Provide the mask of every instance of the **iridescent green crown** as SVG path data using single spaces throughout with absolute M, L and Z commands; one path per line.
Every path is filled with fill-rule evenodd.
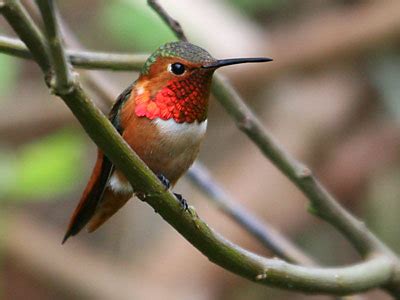
M 142 74 L 147 74 L 149 70 L 151 65 L 156 61 L 158 57 L 179 57 L 186 60 L 190 61 L 194 63 L 200 63 L 204 64 L 209 63 L 216 60 L 205 50 L 197 46 L 187 42 L 171 42 L 163 45 L 158 48 L 147 60 L 142 69 Z

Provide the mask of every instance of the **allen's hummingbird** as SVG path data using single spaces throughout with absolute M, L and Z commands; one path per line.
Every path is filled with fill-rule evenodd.
M 199 147 L 205 133 L 207 124 L 207 112 L 212 76 L 217 68 L 233 64 L 272 61 L 268 58 L 244 58 L 216 60 L 204 49 L 186 42 L 174 42 L 163 45 L 148 58 L 141 71 L 139 78 L 120 95 L 111 110 L 109 118 L 113 125 L 131 147 L 167 187 L 174 185 L 194 161 L 199 151 Z M 64 238 L 63 243 L 71 236 L 75 235 L 86 225 L 89 232 L 94 231 L 124 205 L 134 193 L 131 186 L 123 174 L 115 168 L 109 159 L 99 149 L 95 167 L 78 205 L 73 213 L 70 223 Z M 185 205 L 184 200 L 180 195 L 176 194 L 181 202 Z

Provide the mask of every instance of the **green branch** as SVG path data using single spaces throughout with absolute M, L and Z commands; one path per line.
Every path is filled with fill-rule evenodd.
M 202 166 L 199 162 L 195 162 L 193 166 L 188 170 L 187 176 L 192 183 L 208 196 L 208 198 L 216 204 L 219 209 L 236 221 L 239 225 L 250 233 L 260 241 L 266 248 L 271 250 L 277 256 L 287 261 L 292 263 L 311 266 L 315 264 L 313 260 L 305 254 L 275 229 L 270 225 L 262 221 L 239 204 L 225 191 L 219 185 L 215 184 L 215 180 L 211 176 L 204 166 Z
M 188 40 L 180 24 L 176 20 L 169 16 L 169 15 L 164 9 L 161 5 L 159 5 L 157 0 L 148 0 L 147 2 L 150 7 L 158 14 L 173 32 L 177 37 L 179 40 L 184 41 L 188 41 Z
M 78 68 L 97 70 L 96 69 L 102 70 L 125 71 L 140 70 L 148 56 L 148 54 L 132 54 L 110 53 L 88 51 L 74 50 L 66 49 L 66 53 L 71 64 Z M 4 36 L 0 36 L 0 52 L 26 59 L 33 59 L 32 54 L 22 41 L 18 39 Z
M 70 72 L 70 66 L 63 47 L 60 35 L 59 25 L 58 25 L 56 17 L 56 13 L 53 0 L 37 0 L 38 5 L 42 15 L 45 26 L 47 37 L 47 43 L 49 50 L 49 55 L 52 67 L 54 71 L 54 75 L 50 81 L 50 85 L 54 87 L 59 93 L 64 93 L 68 91 L 72 86 L 73 78 L 72 72 Z
M 50 63 L 48 54 L 43 35 L 23 6 L 19 1 L 9 0 L 4 0 L 4 3 L 0 4 L 0 11 L 17 34 L 25 43 L 30 45 L 30 49 L 31 54 L 36 61 L 42 69 L 46 77 L 50 71 Z
M 272 161 L 274 165 L 292 181 L 307 197 L 311 201 L 312 207 L 312 212 L 316 214 L 330 223 L 344 234 L 352 243 L 364 258 L 374 252 L 390 252 L 385 245 L 381 242 L 367 229 L 363 223 L 356 219 L 341 206 L 324 188 L 313 176 L 311 171 L 303 165 L 292 158 L 265 129 L 261 123 L 256 117 L 248 108 L 237 93 L 222 76 L 216 76 L 212 89 L 213 93 L 234 120 L 239 129 L 245 133 L 258 147 L 262 153 Z

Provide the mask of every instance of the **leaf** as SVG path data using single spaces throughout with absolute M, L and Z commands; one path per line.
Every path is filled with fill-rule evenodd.
M 125 1 L 107 1 L 103 9 L 102 16 L 98 19 L 101 20 L 101 26 L 106 26 L 106 30 L 108 30 L 113 39 L 114 39 L 119 43 L 128 47 L 141 51 L 152 51 L 157 48 L 162 44 L 175 39 L 174 35 L 164 24 L 153 11 L 146 6 L 141 5 L 136 1 L 129 1 L 129 3 Z
M 84 148 L 82 137 L 69 130 L 64 130 L 55 134 L 46 137 L 41 140 L 27 146 L 22 149 L 17 155 L 18 159 L 15 164 L 15 181 L 10 193 L 11 198 L 17 198 L 23 200 L 32 200 L 46 198 L 53 198 L 58 195 L 65 193 L 71 190 L 80 180 L 82 151 Z
M 251 14 L 256 14 L 261 12 L 259 11 L 265 11 L 272 12 L 283 8 L 289 6 L 287 5 L 291 3 L 287 0 L 227 0 L 225 1 L 237 7 L 240 11 L 244 11 Z

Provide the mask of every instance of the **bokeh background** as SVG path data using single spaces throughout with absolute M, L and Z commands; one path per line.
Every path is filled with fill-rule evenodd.
M 400 251 L 400 155 L 400 2 L 396 0 L 160 0 L 166 9 L 180 21 L 191 41 L 209 50 L 215 57 L 268 56 L 275 59 L 270 64 L 231 67 L 220 71 L 227 75 L 265 125 L 293 156 L 305 162 L 349 210 L 366 221 L 369 227 L 395 251 Z M 34 63 L 0 54 L 0 291 L 1 299 L 245 299 L 332 299 L 324 296 L 309 296 L 267 288 L 238 277 L 212 264 L 167 224 L 145 203 L 133 200 L 96 233 L 89 235 L 83 232 L 61 247 L 61 241 L 72 210 L 76 204 L 90 174 L 96 155 L 96 148 L 60 100 L 49 94 L 39 69 Z M 307 213 L 307 201 L 235 126 L 219 104 L 213 100 L 210 107 L 209 130 L 199 158 L 212 172 L 218 181 L 244 206 L 277 228 L 323 265 L 336 266 L 358 261 L 359 257 L 344 239 L 328 225 Z M 150 52 L 166 41 L 174 40 L 174 36 L 146 5 L 145 0 L 58 1 L 63 19 L 84 46 L 91 50 L 122 52 Z M 239 245 L 266 256 L 273 256 L 247 233 L 222 213 L 184 178 L 174 190 L 182 192 L 208 224 Z M 135 72 L 97 72 L 106 79 L 104 86 L 114 98 L 138 76 Z M 383 292 L 374 291 L 367 293 L 367 299 L 390 299 Z M 14 35 L 4 19 L 0 19 L 0 34 Z M 92 98 L 107 112 L 107 108 L 95 92 Z M 32 9 L 33 1 L 24 1 Z

